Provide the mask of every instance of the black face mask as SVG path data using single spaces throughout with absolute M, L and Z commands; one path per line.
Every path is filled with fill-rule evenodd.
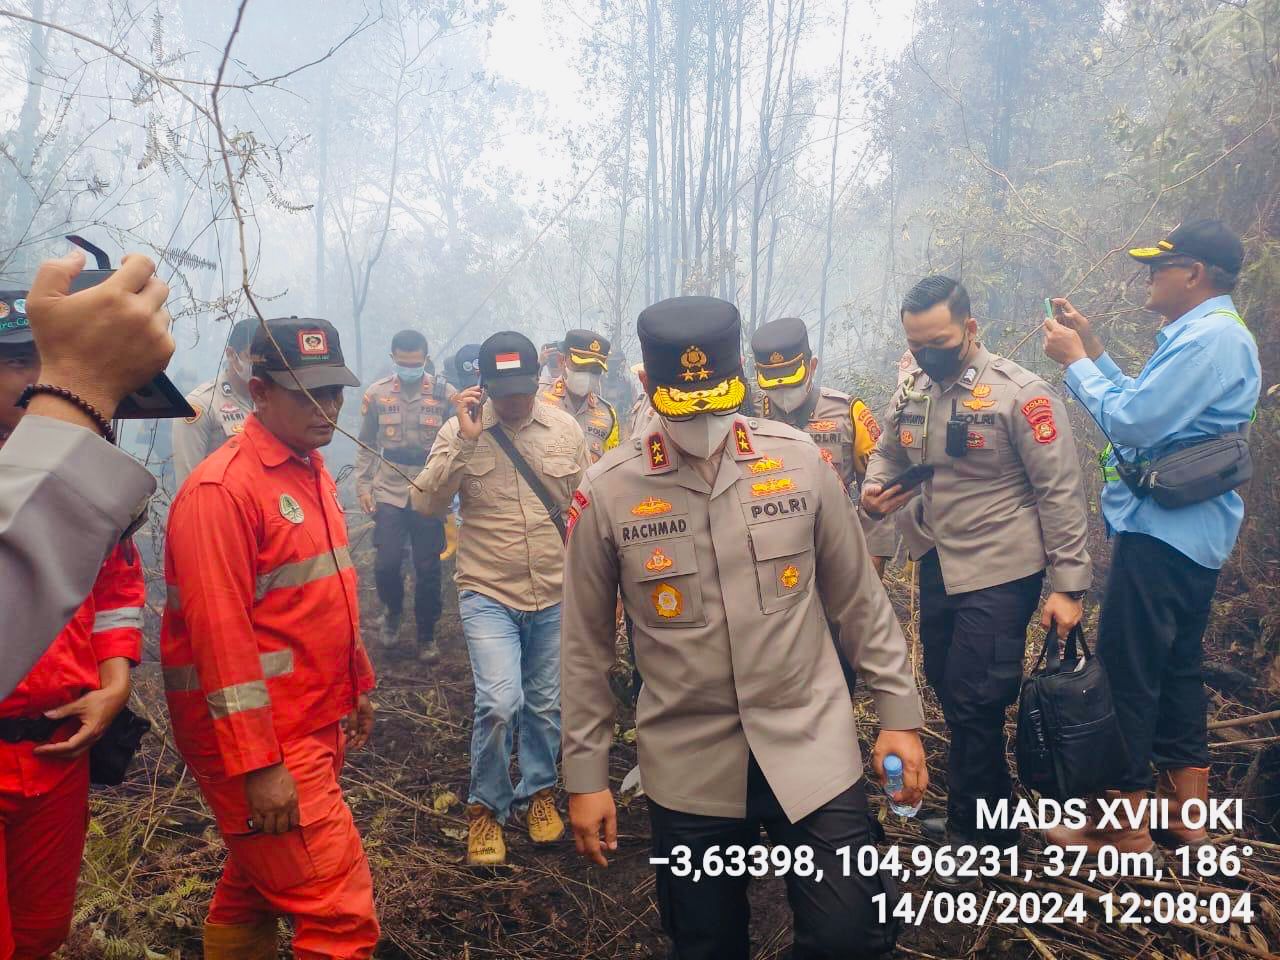
M 963 341 L 954 347 L 925 347 L 911 352 L 920 368 L 934 381 L 941 382 L 953 378 L 959 371 L 962 364 L 962 358 L 968 343 Z

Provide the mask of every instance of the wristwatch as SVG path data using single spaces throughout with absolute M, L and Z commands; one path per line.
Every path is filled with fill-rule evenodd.
M 1064 591 L 1065 595 L 1075 601 L 1082 601 L 1087 596 L 1088 590 L 1079 590 L 1077 591 Z

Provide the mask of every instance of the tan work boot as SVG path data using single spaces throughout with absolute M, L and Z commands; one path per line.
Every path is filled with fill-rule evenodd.
M 469 865 L 484 866 L 503 865 L 506 861 L 506 847 L 502 826 L 496 820 L 492 811 L 482 804 L 471 804 L 467 809 L 469 820 L 467 861 Z
M 543 844 L 556 842 L 564 836 L 565 826 L 554 803 L 553 791 L 549 788 L 535 794 L 531 800 L 526 817 L 530 838 L 535 843 Z
M 273 917 L 254 924 L 217 924 L 205 922 L 203 930 L 203 947 L 205 960 L 277 960 L 278 955 L 277 938 L 277 922 Z
M 1114 847 L 1119 853 L 1145 853 L 1155 851 L 1155 845 L 1146 825 L 1136 828 L 1128 826 L 1126 814 L 1122 806 L 1120 813 L 1121 827 L 1100 826 L 1101 810 L 1096 798 L 1090 798 L 1087 809 L 1085 825 L 1078 829 L 1062 826 L 1051 828 L 1045 832 L 1046 842 L 1060 847 L 1075 846 L 1086 846 L 1089 858 L 1095 858 L 1103 846 Z M 1108 790 L 1103 797 L 1110 802 L 1125 797 L 1134 808 L 1146 797 L 1146 790 L 1125 792 Z
M 1190 799 L 1199 798 L 1207 813 L 1209 768 L 1184 767 L 1160 771 L 1158 775 L 1156 793 L 1157 800 L 1168 800 L 1169 821 L 1167 830 L 1154 833 L 1155 839 L 1163 845 L 1172 847 L 1187 846 L 1194 848 L 1212 844 L 1203 826 L 1197 829 L 1187 826 L 1182 817 L 1183 807 Z

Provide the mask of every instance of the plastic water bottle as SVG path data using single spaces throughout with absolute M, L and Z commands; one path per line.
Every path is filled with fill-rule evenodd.
M 914 817 L 919 811 L 921 804 L 917 803 L 913 806 L 908 806 L 895 802 L 891 796 L 904 788 L 902 760 L 896 755 L 890 754 L 884 758 L 883 766 L 886 777 L 885 792 L 889 800 L 889 806 L 893 813 L 905 817 Z

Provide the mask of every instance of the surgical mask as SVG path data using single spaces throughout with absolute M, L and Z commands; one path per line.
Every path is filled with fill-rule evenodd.
M 687 420 L 670 420 L 665 417 L 661 418 L 664 429 L 675 445 L 684 452 L 694 457 L 705 459 L 715 452 L 727 438 L 735 421 L 734 411 L 721 415 L 710 413 L 697 415 Z
M 413 382 L 422 380 L 425 375 L 426 367 L 425 363 L 418 365 L 405 365 L 397 363 L 393 363 L 393 367 L 396 375 L 400 380 L 405 381 Z
M 811 387 L 810 381 L 793 386 L 782 387 L 767 391 L 766 396 L 770 402 L 785 412 L 792 413 L 802 408 L 809 396 Z
M 925 347 L 911 352 L 920 368 L 935 382 L 946 381 L 954 377 L 959 371 L 962 364 L 962 356 L 968 345 L 967 340 L 953 347 Z
M 595 372 L 574 370 L 564 372 L 564 380 L 569 393 L 578 397 L 583 397 L 593 393 L 599 393 L 601 385 L 601 375 Z

